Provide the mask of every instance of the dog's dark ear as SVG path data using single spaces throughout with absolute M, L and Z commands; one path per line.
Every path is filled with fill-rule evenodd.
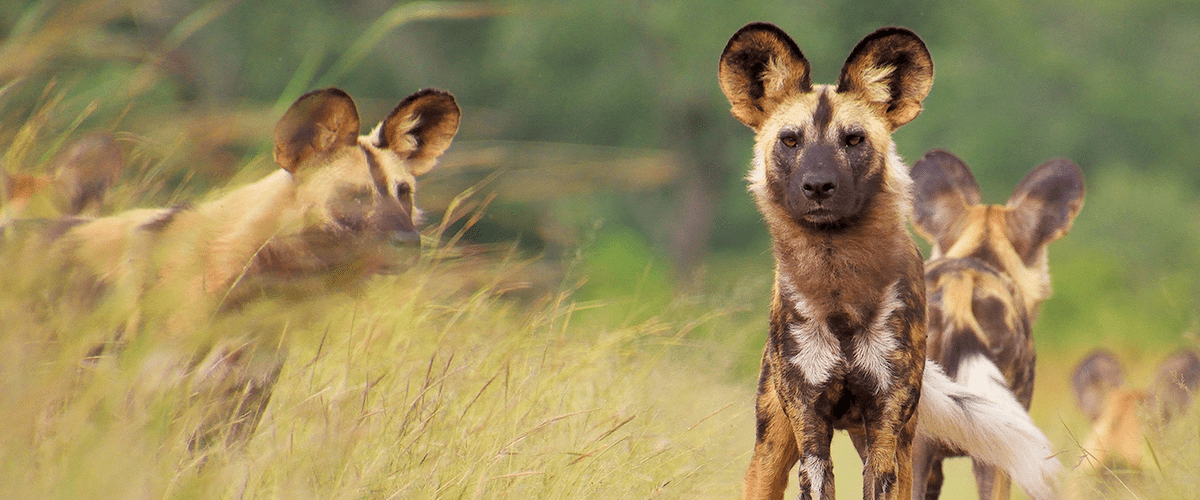
M 1192 394 L 1200 384 L 1200 358 L 1193 350 L 1181 350 L 1168 358 L 1160 365 L 1155 381 L 1148 391 L 1148 405 L 1162 421 L 1166 422 L 1185 413 L 1192 400 Z
M 888 27 L 873 32 L 860 41 L 851 53 L 842 69 L 837 88 L 838 93 L 856 94 L 863 100 L 874 105 L 887 120 L 892 130 L 904 125 L 916 117 L 922 109 L 922 102 L 929 92 L 933 82 L 933 66 L 931 56 L 923 41 L 913 32 L 904 28 Z
M 283 169 L 294 173 L 301 164 L 313 157 L 326 154 L 339 148 L 356 144 L 360 123 L 356 106 L 348 94 L 336 87 L 311 92 L 300 97 L 287 111 L 277 124 L 275 130 L 275 161 Z
M 1057 159 L 1046 162 L 1035 169 L 1022 180 L 1007 203 L 1008 212 L 1006 218 L 1010 241 L 1026 265 L 1033 265 L 1044 246 L 1067 234 L 1082 206 L 1085 193 L 1084 179 L 1081 171 L 1074 163 L 1065 159 Z
M 928 152 L 914 164 L 911 174 L 914 182 L 914 223 L 918 233 L 940 251 L 948 250 L 958 238 L 964 228 L 968 208 L 981 203 L 979 187 L 965 162 L 947 151 L 935 149 Z
M 1103 349 L 1097 349 L 1093 351 L 1078 364 L 1072 377 L 1072 384 L 1078 406 L 1090 420 L 1095 421 L 1104 410 L 1105 399 L 1110 392 L 1124 384 L 1124 371 L 1120 363 L 1110 351 Z
M 425 174 L 434 164 L 433 160 L 442 155 L 450 145 L 458 130 L 461 112 L 454 98 L 450 93 L 434 89 L 423 89 L 404 99 L 393 109 L 381 124 L 376 138 L 377 144 L 380 148 L 390 149 L 402 157 L 417 161 L 408 163 L 414 175 Z
M 744 124 L 756 130 L 777 105 L 790 95 L 805 93 L 812 91 L 809 63 L 793 40 L 782 29 L 767 23 L 751 23 L 738 30 L 728 42 L 720 58 L 718 75 L 720 87 L 732 106 L 732 114 Z

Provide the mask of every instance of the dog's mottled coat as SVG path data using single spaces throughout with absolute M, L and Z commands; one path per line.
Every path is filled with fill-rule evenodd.
M 798 462 L 801 497 L 827 500 L 835 498 L 829 446 L 834 429 L 846 429 L 864 461 L 864 499 L 909 498 L 912 486 L 910 449 L 921 419 L 937 424 L 924 432 L 975 449 L 992 444 L 989 457 L 1016 468 L 1013 447 L 1031 443 L 1048 450 L 1048 443 L 1028 418 L 951 382 L 935 365 L 927 369 L 925 359 L 926 309 L 922 259 L 905 226 L 911 209 L 912 181 L 892 142 L 891 133 L 917 116 L 933 81 L 932 57 L 919 37 L 904 28 L 884 28 L 868 35 L 851 51 L 836 85 L 812 85 L 808 62 L 790 36 L 771 24 L 751 23 L 733 34 L 720 58 L 719 81 L 736 117 L 757 133 L 749 178 L 750 190 L 772 236 L 776 270 L 768 334 L 756 400 L 756 442 L 744 483 L 743 498 L 782 498 L 789 470 Z M 999 430 L 1020 431 L 1020 438 L 1003 443 Z
M 1084 179 L 1078 167 L 1066 160 L 1052 160 L 1036 168 L 1018 185 L 1006 206 L 982 204 L 979 187 L 967 165 L 948 151 L 932 150 L 913 165 L 912 176 L 915 182 L 914 227 L 931 244 L 933 253 L 925 272 L 928 294 L 927 358 L 941 364 L 950 378 L 969 386 L 973 380 L 995 399 L 1015 399 L 1025 411 L 1029 409 L 1034 385 L 1035 356 L 1032 329 L 1042 302 L 1051 294 L 1046 246 L 1067 233 L 1084 200 Z M 965 454 L 958 449 L 918 439 L 914 453 L 914 477 L 928 479 L 916 482 L 914 498 L 937 499 L 942 485 L 942 459 Z M 1010 496 L 1010 479 L 995 466 L 977 460 L 974 467 L 980 499 L 1004 499 Z

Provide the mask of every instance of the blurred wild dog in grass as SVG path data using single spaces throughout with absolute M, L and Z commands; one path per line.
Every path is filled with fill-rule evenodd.
M 776 268 L 769 332 L 763 357 L 756 404 L 756 442 L 744 483 L 743 498 L 782 498 L 791 468 L 799 461 L 800 498 L 835 499 L 829 448 L 834 428 L 847 430 L 864 463 L 864 499 L 908 499 L 912 490 L 911 445 L 917 433 L 978 455 L 1012 473 L 1036 499 L 1053 496 L 1052 477 L 1060 467 L 1046 440 L 1017 402 L 993 402 L 985 394 L 954 383 L 925 358 L 926 303 L 921 256 L 907 229 L 913 183 L 892 142 L 891 133 L 917 116 L 933 81 L 932 57 L 919 37 L 904 28 L 883 28 L 868 35 L 851 51 L 836 85 L 812 85 L 808 62 L 789 35 L 771 24 L 751 23 L 732 35 L 719 61 L 719 82 L 732 107 L 733 115 L 757 133 L 749 179 L 751 192 L 772 236 Z
M 1087 469 L 1104 477 L 1110 474 L 1138 471 L 1143 466 L 1142 453 L 1148 435 L 1189 412 L 1193 393 L 1200 385 L 1200 358 L 1194 350 L 1183 349 L 1166 358 L 1158 367 L 1154 381 L 1145 389 L 1125 386 L 1125 370 L 1115 355 L 1106 349 L 1096 349 L 1078 363 L 1072 378 L 1072 384 L 1078 406 L 1092 422 L 1091 434 L 1083 445 L 1083 460 Z
M 155 346 L 175 347 L 187 361 L 181 377 L 209 408 L 191 444 L 200 449 L 224 436 L 229 444 L 244 441 L 253 431 L 268 402 L 286 355 L 281 333 L 228 331 L 200 334 L 218 319 L 257 301 L 284 293 L 315 294 L 339 285 L 352 285 L 371 274 L 391 271 L 420 244 L 419 211 L 414 205 L 416 177 L 430 170 L 456 134 L 461 113 L 450 93 L 426 88 L 402 100 L 375 129 L 361 137 L 358 110 L 348 93 L 331 87 L 301 96 L 283 115 L 274 130 L 276 172 L 204 203 L 166 208 L 137 209 L 102 218 L 67 218 L 48 231 L 49 251 L 44 251 L 45 241 L 32 251 L 49 253 L 57 266 L 57 290 L 48 295 L 56 305 L 72 304 L 82 308 L 103 305 L 109 339 L 92 339 L 87 355 L 95 359 L 110 358 L 141 337 L 154 337 Z
M 1032 331 L 1041 304 L 1050 294 L 1047 246 L 1067 233 L 1082 205 L 1086 188 L 1080 169 L 1068 160 L 1052 160 L 1036 168 L 1019 184 L 1005 206 L 982 204 L 979 188 L 966 163 L 948 152 L 934 149 L 913 165 L 912 176 L 915 184 L 914 227 L 933 247 L 925 272 L 928 304 L 927 357 L 941 365 L 949 377 L 996 400 L 1016 400 L 1025 411 L 1029 409 L 1034 385 L 1035 352 Z M 946 458 L 971 454 L 961 449 L 919 438 L 914 445 L 914 498 L 937 499 L 943 483 L 942 461 Z M 1009 499 L 1011 486 L 1009 477 L 992 464 L 977 459 L 973 465 L 980 499 Z
M 87 215 L 97 215 L 101 210 L 105 194 L 110 187 L 116 183 L 124 166 L 123 154 L 113 135 L 105 132 L 95 132 L 87 135 L 71 143 L 52 159 L 47 175 L 34 175 L 0 172 L 0 203 L 3 207 L 3 213 L 0 217 L 0 225 L 31 216 L 38 217 Z

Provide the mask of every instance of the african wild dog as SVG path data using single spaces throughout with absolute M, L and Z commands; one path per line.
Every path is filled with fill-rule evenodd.
M 199 393 L 227 396 L 202 426 L 192 444 L 203 445 L 224 434 L 232 442 L 249 436 L 267 403 L 285 354 L 276 339 L 256 342 L 234 334 L 205 343 L 189 338 L 199 326 L 209 324 L 215 313 L 237 309 L 261 294 L 283 289 L 300 281 L 341 282 L 392 269 L 405 248 L 419 243 L 418 211 L 414 205 L 415 177 L 429 171 L 457 133 L 460 111 L 450 93 L 425 88 L 402 100 L 373 131 L 361 137 L 358 111 L 349 94 L 331 87 L 301 96 L 285 113 L 274 129 L 274 160 L 280 169 L 256 182 L 236 188 L 222 196 L 194 206 L 133 210 L 100 219 L 69 219 L 54 238 L 51 252 L 94 290 L 101 290 L 110 307 L 125 307 L 118 315 L 117 339 L 108 339 L 106 351 L 119 351 L 140 331 L 154 330 L 163 344 L 199 345 L 200 354 L 183 354 L 191 360 L 189 384 Z
M 830 444 L 834 428 L 847 430 L 864 462 L 864 498 L 909 498 L 912 486 L 910 451 L 917 432 L 984 456 L 1007 471 L 1016 471 L 1022 485 L 1043 499 L 1058 463 L 1051 455 L 1049 443 L 1019 406 L 1012 410 L 952 382 L 936 366 L 925 362 L 925 292 L 922 259 L 905 226 L 911 206 L 911 179 L 892 142 L 891 133 L 917 116 L 933 79 L 931 56 L 920 38 L 904 28 L 883 28 L 868 35 L 853 49 L 835 86 L 811 84 L 808 62 L 788 34 L 771 24 L 751 23 L 732 35 L 719 61 L 719 82 L 732 107 L 733 115 L 757 133 L 749 187 L 772 236 L 776 268 L 769 334 L 764 351 L 756 405 L 756 442 L 744 485 L 744 498 L 782 498 L 790 468 L 799 461 L 800 498 L 834 499 Z
M 1031 327 L 1044 300 L 1051 294 L 1046 246 L 1066 234 L 1082 205 L 1085 191 L 1082 173 L 1070 160 L 1052 160 L 1032 170 L 1017 187 L 1005 206 L 981 204 L 980 190 L 966 163 L 948 152 L 934 149 L 914 164 L 911 174 L 915 184 L 914 227 L 932 246 L 932 257 L 926 264 L 925 276 L 928 298 L 927 357 L 942 366 L 949 377 L 997 400 L 1016 400 L 1025 411 L 1030 405 L 1034 383 L 1035 352 Z M 914 498 L 938 499 L 943 480 L 942 459 L 964 455 L 963 451 L 918 437 L 913 452 Z M 974 470 L 980 499 L 1000 499 L 1010 497 L 1010 479 L 993 465 L 976 460 Z
M 1072 383 L 1078 405 L 1092 423 L 1091 435 L 1083 446 L 1083 459 L 1089 469 L 1096 472 L 1124 470 L 1138 470 L 1141 466 L 1142 448 L 1146 440 L 1146 429 L 1167 424 L 1186 413 L 1192 400 L 1192 394 L 1200 385 L 1200 356 L 1191 349 L 1180 350 L 1160 363 L 1153 383 L 1144 390 L 1125 386 L 1124 369 L 1113 353 L 1104 349 L 1096 349 L 1081 361 L 1074 372 Z
M 113 134 L 97 132 L 86 135 L 71 143 L 51 160 L 47 175 L 40 176 L 0 172 L 0 203 L 3 207 L 3 213 L 0 217 L 0 225 L 30 216 L 30 210 L 40 217 L 84 214 L 97 212 L 109 187 L 115 184 L 124 165 L 123 154 Z

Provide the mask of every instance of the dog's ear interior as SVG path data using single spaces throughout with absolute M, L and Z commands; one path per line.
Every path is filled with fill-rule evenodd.
M 1169 357 L 1159 366 L 1157 374 L 1152 386 L 1148 390 L 1148 405 L 1162 421 L 1166 422 L 1185 413 L 1192 400 L 1192 394 L 1200 384 L 1200 359 L 1194 351 L 1185 349 L 1178 352 Z
M 718 75 L 720 87 L 732 106 L 732 114 L 743 123 L 753 129 L 757 129 L 778 104 L 791 95 L 812 91 L 809 64 L 794 41 L 782 29 L 767 23 L 751 23 L 738 30 L 728 42 L 720 58 Z
M 838 93 L 856 94 L 862 99 L 876 106 L 887 120 L 892 130 L 904 125 L 916 117 L 922 110 L 922 102 L 929 92 L 933 82 L 933 65 L 931 56 L 923 41 L 913 32 L 904 28 L 886 27 L 869 34 L 858 43 L 849 56 L 842 69 L 837 88 Z
M 1033 265 L 1044 246 L 1058 239 L 1068 232 L 1083 203 L 1085 188 L 1082 172 L 1074 163 L 1065 159 L 1055 159 L 1042 164 L 1027 175 L 1018 185 L 1007 203 L 1008 212 L 1006 218 L 1010 241 L 1026 265 Z
M 968 207 L 982 203 L 979 188 L 968 166 L 960 159 L 947 151 L 935 149 L 928 152 L 914 164 L 911 174 L 914 182 L 914 223 L 918 233 L 938 249 L 944 251 L 953 245 L 963 231 Z
M 417 160 L 409 163 L 413 175 L 422 175 L 433 167 L 435 159 L 442 155 L 450 145 L 458 130 L 461 112 L 453 96 L 447 92 L 428 88 L 419 91 L 403 99 L 389 114 L 380 125 L 376 139 L 379 148 L 391 149 L 403 158 Z
M 1078 364 L 1072 377 L 1072 384 L 1078 406 L 1089 419 L 1094 421 L 1102 414 L 1106 397 L 1114 389 L 1121 387 L 1124 383 L 1124 371 L 1122 365 L 1111 352 L 1105 349 L 1095 349 Z
M 356 144 L 360 123 L 356 106 L 348 94 L 337 87 L 310 92 L 300 97 L 286 112 L 276 125 L 274 158 L 277 164 L 283 169 L 294 173 L 299 166 L 310 158 L 327 154 L 339 148 Z

